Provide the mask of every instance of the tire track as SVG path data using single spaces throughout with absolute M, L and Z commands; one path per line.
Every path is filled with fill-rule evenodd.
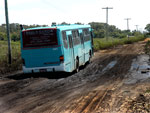
M 66 78 L 62 78 L 46 77 L 42 83 L 41 81 L 42 75 L 37 77 L 33 77 L 32 79 L 28 78 L 24 78 L 18 79 L 17 76 L 15 81 L 10 82 L 0 85 L 0 97 L 5 102 L 0 101 L 0 110 L 2 107 L 3 113 L 7 112 L 24 113 L 38 113 L 43 112 L 48 113 L 62 113 L 66 112 L 71 113 L 79 113 L 83 112 L 84 113 L 113 111 L 114 106 L 118 107 L 122 105 L 123 97 L 118 99 L 122 102 L 114 101 L 117 96 L 115 96 L 116 91 L 120 91 L 122 87 L 122 81 L 130 68 L 132 61 L 139 53 L 141 50 L 139 42 L 134 44 L 122 46 L 116 49 L 110 49 L 97 54 L 96 58 L 93 59 L 91 64 L 84 69 L 79 72 L 79 73 L 68 76 Z M 103 70 L 112 60 L 118 62 L 111 68 L 103 72 Z M 112 99 L 111 99 L 113 95 L 113 101 Z

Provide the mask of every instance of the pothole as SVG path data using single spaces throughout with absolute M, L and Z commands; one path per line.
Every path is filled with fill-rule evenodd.
M 103 72 L 109 70 L 115 66 L 117 62 L 116 59 L 115 61 L 111 61 L 102 71 Z

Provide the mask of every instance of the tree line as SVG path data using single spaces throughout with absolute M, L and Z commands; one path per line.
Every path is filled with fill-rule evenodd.
M 111 25 L 107 25 L 106 23 L 92 22 L 90 23 L 89 23 L 93 29 L 95 39 L 96 38 L 104 38 L 106 33 L 106 26 L 108 26 L 108 31 L 109 37 L 118 38 L 123 38 L 129 36 L 127 35 L 132 36 L 146 35 L 150 35 L 150 24 L 147 24 L 145 28 L 145 30 L 148 32 L 144 33 L 144 34 L 138 31 L 134 30 L 135 31 L 125 30 L 121 30 L 116 27 L 117 26 Z M 20 24 L 18 23 L 11 23 L 10 26 L 10 34 L 11 40 L 15 41 L 19 41 L 20 39 Z M 6 31 L 6 24 L 2 24 L 1 26 L 0 24 L 0 40 L 7 40 Z M 27 28 L 42 27 L 49 26 L 47 25 L 37 25 L 33 24 L 35 25 L 23 25 L 25 29 Z M 59 25 L 65 24 L 69 25 L 69 23 L 63 22 L 60 24 Z M 76 22 L 78 23 L 74 23 L 77 24 L 83 24 L 79 22 Z
M 10 34 L 11 40 L 15 41 L 19 41 L 20 39 L 20 24 L 18 23 L 11 23 L 10 26 Z M 7 40 L 6 31 L 6 24 L 2 24 L 1 26 L 0 24 L 0 40 Z M 40 27 L 45 27 L 48 25 L 37 25 L 33 24 L 35 25 L 23 25 L 25 29 L 29 28 Z

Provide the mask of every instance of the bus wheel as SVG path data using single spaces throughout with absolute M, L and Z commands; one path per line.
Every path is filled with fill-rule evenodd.
M 91 57 L 89 57 L 89 60 L 88 62 L 90 65 L 91 61 Z
M 79 61 L 80 60 L 76 59 L 76 72 L 79 72 Z
M 91 50 L 89 53 L 89 57 L 88 64 L 92 63 L 91 62 Z
M 89 57 L 89 59 L 87 63 L 88 64 L 92 63 L 91 62 L 91 57 Z

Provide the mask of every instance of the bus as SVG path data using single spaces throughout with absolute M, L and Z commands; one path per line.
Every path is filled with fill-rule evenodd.
M 54 25 L 56 26 L 44 27 L 40 27 L 24 29 L 22 26 L 20 35 L 21 41 L 21 53 L 23 68 L 23 72 L 26 73 L 31 73 L 50 72 L 71 72 L 75 71 L 78 72 L 80 66 L 85 64 L 85 63 L 89 62 L 93 55 L 93 36 L 92 29 L 90 25 Z

